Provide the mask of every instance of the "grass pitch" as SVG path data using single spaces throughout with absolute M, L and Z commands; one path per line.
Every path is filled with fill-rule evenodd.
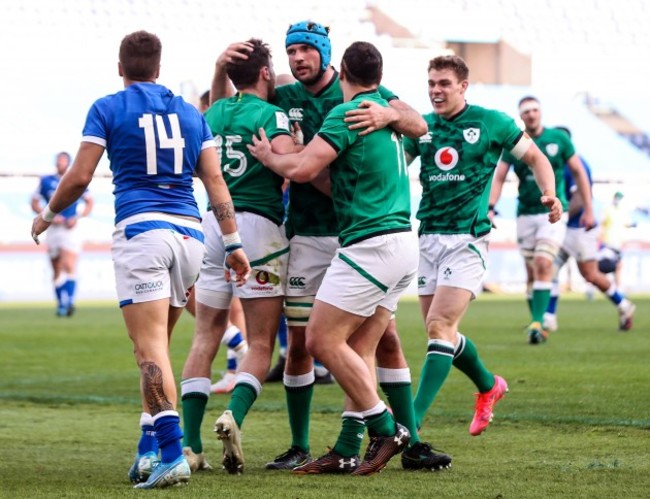
M 453 370 L 424 423 L 421 437 L 454 457 L 452 469 L 436 473 L 405 472 L 395 458 L 382 473 L 371 477 L 327 476 L 301 476 L 264 470 L 264 463 L 285 450 L 290 442 L 282 384 L 268 384 L 242 426 L 247 472 L 237 478 L 219 470 L 220 445 L 211 431 L 215 419 L 227 405 L 228 396 L 211 396 L 203 426 L 204 450 L 216 470 L 194 475 L 188 487 L 150 492 L 132 490 L 126 476 L 139 434 L 138 373 L 118 307 L 113 304 L 81 303 L 74 318 L 55 318 L 53 305 L 0 305 L 0 497 L 133 497 L 151 493 L 158 497 L 353 498 L 399 497 L 526 498 L 648 498 L 650 487 L 650 367 L 650 297 L 634 297 L 638 311 L 633 332 L 618 333 L 615 307 L 602 298 L 590 303 L 577 296 L 561 300 L 559 315 L 560 328 L 545 345 L 529 346 L 523 331 L 528 315 L 523 297 L 506 298 L 484 295 L 472 304 L 460 330 L 475 342 L 487 367 L 506 378 L 511 390 L 496 407 L 494 422 L 480 438 L 467 434 L 473 411 L 473 384 L 459 372 Z M 312 404 L 312 455 L 319 456 L 334 442 L 339 429 L 342 394 L 340 387 L 319 385 Z M 398 325 L 416 387 L 427 344 L 416 301 L 403 301 L 398 312 Z M 175 372 L 179 375 L 192 338 L 193 319 L 185 313 L 171 342 Z M 223 351 L 214 363 L 215 379 L 226 364 Z

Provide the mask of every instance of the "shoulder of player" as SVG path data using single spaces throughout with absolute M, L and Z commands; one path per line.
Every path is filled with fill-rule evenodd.
M 542 137 L 547 141 L 559 142 L 565 144 L 572 144 L 570 139 L 565 132 L 554 128 L 548 127 L 544 127 L 544 128 L 540 137 Z
M 306 93 L 306 91 L 301 83 L 296 81 L 297 82 L 290 83 L 283 85 L 275 87 L 275 95 L 271 102 L 275 103 L 285 99 L 292 98 L 296 96 L 301 94 Z
M 256 121 L 261 123 L 267 121 L 272 117 L 278 117 L 278 114 L 282 115 L 286 120 L 288 125 L 289 119 L 285 110 L 278 106 L 265 100 L 255 97 L 250 99 L 246 102 L 247 108 L 247 114 L 253 122 Z

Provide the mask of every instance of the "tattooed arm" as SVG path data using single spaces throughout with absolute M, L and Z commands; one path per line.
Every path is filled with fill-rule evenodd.
M 216 148 L 208 147 L 201 152 L 197 169 L 197 174 L 205 186 L 213 213 L 221 229 L 226 245 L 226 263 L 235 273 L 235 280 L 238 285 L 243 285 L 250 274 L 250 266 L 247 258 L 243 250 L 237 229 L 234 206 L 227 186 L 221 172 L 219 159 Z M 229 280 L 231 276 L 229 270 L 226 270 L 226 279 Z

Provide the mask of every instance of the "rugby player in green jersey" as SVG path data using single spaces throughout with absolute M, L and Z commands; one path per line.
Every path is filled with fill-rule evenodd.
M 475 412 L 469 431 L 473 436 L 482 433 L 490 422 L 494 405 L 507 391 L 507 381 L 487 370 L 478 355 L 476 347 L 468 338 L 459 332 L 459 325 L 470 303 L 481 291 L 487 263 L 487 254 L 491 222 L 488 216 L 488 197 L 495 166 L 503 149 L 530 165 L 543 195 L 536 200 L 544 210 L 549 210 L 548 219 L 553 224 L 561 218 L 562 206 L 555 194 L 555 182 L 550 164 L 528 136 L 519 129 L 514 121 L 503 113 L 465 103 L 465 93 L 469 83 L 469 69 L 462 58 L 455 56 L 441 56 L 430 60 L 428 68 L 428 91 L 434 112 L 423 116 L 428 124 L 428 133 L 415 140 L 403 139 L 408 162 L 419 155 L 421 161 L 420 180 L 423 191 L 417 217 L 420 221 L 418 287 L 421 309 L 429 339 L 426 356 L 414 402 L 418 423 L 422 425 L 426 413 L 454 365 L 469 377 L 478 388 Z
M 338 247 L 338 229 L 331 199 L 307 183 L 291 182 L 288 227 L 291 250 L 289 260 L 285 309 L 289 325 L 289 347 L 284 379 L 292 438 L 291 448 L 267 464 L 267 469 L 290 469 L 310 461 L 309 446 L 310 407 L 314 383 L 313 360 L 305 346 L 305 327 L 310 316 L 316 293 Z M 306 144 L 314 137 L 328 112 L 343 101 L 338 72 L 330 65 L 331 50 L 327 27 L 305 20 L 290 26 L 285 43 L 291 71 L 297 82 L 277 88 L 273 101 L 287 112 L 293 122 L 299 124 Z M 434 451 L 430 445 L 419 440 L 413 407 L 410 370 L 402 351 L 394 319 L 392 319 L 377 349 L 377 378 L 394 412 L 396 420 L 408 428 L 412 435 L 409 446 L 402 455 L 403 468 L 434 470 L 449 467 L 452 457 Z M 379 92 L 389 103 L 388 108 L 369 99 L 360 101 L 359 107 L 347 111 L 346 121 L 352 129 L 359 130 L 362 135 L 389 126 L 406 136 L 417 137 L 426 132 L 426 124 L 419 114 L 383 86 L 379 86 Z M 246 42 L 232 44 L 217 59 L 210 99 L 223 95 L 231 89 L 223 69 L 226 62 L 242 57 Z M 359 421 L 345 415 L 344 421 L 352 421 L 349 427 L 353 428 Z M 345 453 L 353 455 L 351 447 Z
M 542 327 L 543 317 L 549 304 L 554 270 L 553 263 L 559 252 L 565 237 L 567 215 L 557 224 L 549 223 L 543 206 L 539 204 L 540 189 L 526 164 L 506 151 L 497 166 L 490 195 L 490 206 L 494 207 L 499 199 L 508 170 L 512 166 L 519 180 L 517 216 L 517 241 L 524 260 L 527 276 L 527 290 L 532 320 L 527 330 L 529 344 L 537 344 L 546 340 L 548 334 Z M 527 133 L 547 158 L 553 169 L 555 181 L 554 189 L 562 204 L 564 210 L 568 210 L 568 202 L 566 198 L 564 169 L 566 164 L 574 179 L 579 194 L 584 201 L 584 210 L 579 223 L 588 230 L 594 227 L 589 179 L 570 139 L 564 132 L 551 128 L 546 128 L 542 125 L 540 103 L 535 97 L 528 96 L 521 99 L 519 103 L 519 112 Z
M 381 54 L 371 43 L 355 41 L 345 52 L 341 63 L 340 82 L 344 102 L 331 110 L 317 133 L 301 152 L 285 155 L 273 153 L 264 131 L 260 129 L 260 139 L 254 138 L 250 150 L 261 162 L 278 173 L 298 183 L 308 182 L 329 166 L 334 207 L 340 244 L 318 290 L 306 332 L 307 350 L 330 370 L 346 394 L 345 410 L 341 433 L 331 452 L 312 462 L 293 468 L 297 474 L 328 473 L 351 471 L 352 475 L 367 475 L 381 471 L 392 456 L 402 451 L 411 439 L 408 429 L 395 421 L 377 392 L 374 372 L 376 348 L 387 327 L 400 296 L 416 274 L 417 248 L 415 236 L 411 231 L 409 181 L 400 135 L 391 128 L 386 127 L 367 134 L 350 128 L 346 120 L 347 111 L 357 109 L 363 100 L 388 108 L 378 90 L 383 67 Z M 365 422 L 371 439 L 362 463 L 358 464 L 359 437 L 363 434 Z
M 282 200 L 283 178 L 265 167 L 249 154 L 246 144 L 260 127 L 271 137 L 273 151 L 290 153 L 295 149 L 288 118 L 284 111 L 268 102 L 275 89 L 275 76 L 269 46 L 253 38 L 250 42 L 253 49 L 246 60 L 239 60 L 229 64 L 226 71 L 238 90 L 235 96 L 215 102 L 204 114 L 214 136 L 220 156 L 224 179 L 231 193 L 241 241 L 223 237 L 212 217 L 206 217 L 203 223 L 206 253 L 196 286 L 196 324 L 192 346 L 184 367 L 181 385 L 187 445 L 194 451 L 186 454 L 196 470 L 208 467 L 202 452 L 200 428 L 210 389 L 210 372 L 212 363 L 227 325 L 230 302 L 234 295 L 240 298 L 246 321 L 249 349 L 239 366 L 232 395 L 226 411 L 217 421 L 215 429 L 224 445 L 223 466 L 230 473 L 242 473 L 244 461 L 238 434 L 244 419 L 259 394 L 270 365 L 273 343 L 284 301 L 286 270 L 289 248 L 283 225 L 284 207 Z M 235 289 L 225 276 L 224 258 L 232 246 L 246 246 L 251 262 L 252 274 L 243 286 Z

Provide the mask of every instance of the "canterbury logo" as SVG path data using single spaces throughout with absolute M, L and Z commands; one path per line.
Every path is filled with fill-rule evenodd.
M 301 108 L 291 108 L 288 113 L 288 115 L 291 120 L 298 121 L 302 121 L 303 117 L 303 109 Z
M 305 278 L 303 277 L 290 277 L 289 280 L 289 285 L 292 287 L 305 287 Z

